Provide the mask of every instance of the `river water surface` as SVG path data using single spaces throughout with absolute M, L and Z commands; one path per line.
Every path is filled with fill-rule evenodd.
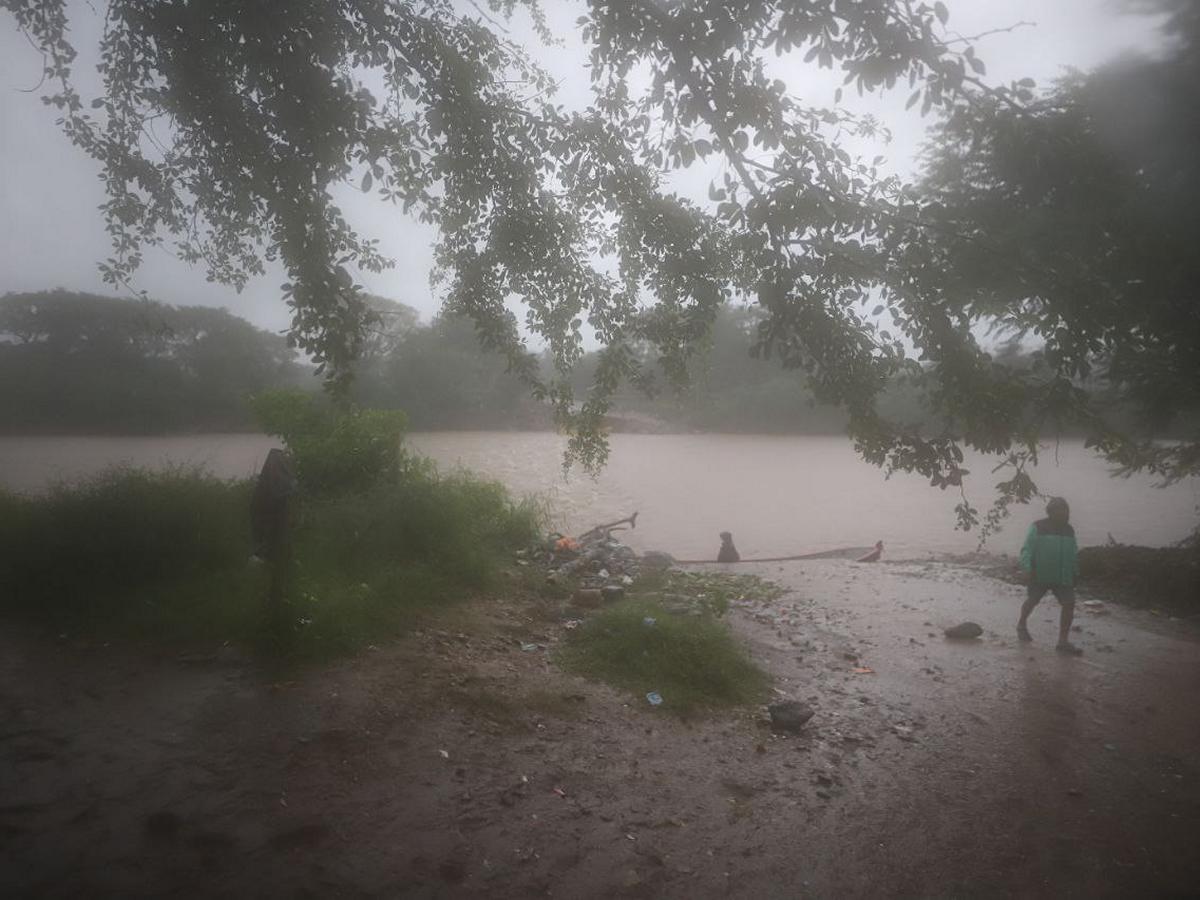
M 731 530 L 743 557 L 789 555 L 884 542 L 886 557 L 904 558 L 976 550 L 977 536 L 954 530 L 957 492 L 932 489 L 921 477 L 899 473 L 890 479 L 858 458 L 845 438 L 830 436 L 689 435 L 613 435 L 610 463 L 596 480 L 576 470 L 564 480 L 561 463 L 565 440 L 555 434 L 531 432 L 443 432 L 411 434 L 408 443 L 447 470 L 460 466 L 497 479 L 518 494 L 536 494 L 549 505 L 556 525 L 568 534 L 639 511 L 638 529 L 625 537 L 634 547 L 663 549 L 683 559 L 715 556 L 720 531 Z M 1182 540 L 1196 523 L 1200 492 L 1197 478 L 1160 491 L 1149 478 L 1110 479 L 1107 465 L 1074 441 L 1047 447 L 1034 477 L 1044 493 L 1067 496 L 1081 545 L 1103 544 L 1109 534 L 1120 542 L 1160 545 Z M 238 434 L 161 437 L 0 437 L 0 487 L 36 492 L 55 480 L 80 478 L 116 463 L 159 467 L 174 464 L 201 465 L 223 477 L 253 476 L 275 439 L 266 436 Z M 990 551 L 1014 553 L 1028 523 L 1042 514 L 1040 505 L 1017 509 L 1007 528 L 987 543 Z M 966 461 L 973 474 L 964 481 L 969 499 L 981 510 L 991 503 L 994 460 Z

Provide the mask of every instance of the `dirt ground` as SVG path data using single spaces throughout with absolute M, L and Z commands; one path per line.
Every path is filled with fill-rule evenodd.
M 1082 612 L 1075 638 L 1087 655 L 1064 659 L 1052 651 L 1058 606 L 1049 598 L 1032 618 L 1035 645 L 1018 647 L 1011 632 L 1021 590 L 957 565 L 824 561 L 738 567 L 774 579 L 792 590 L 781 600 L 736 608 L 730 617 L 784 695 L 808 702 L 817 713 L 799 737 L 772 736 L 761 708 L 684 723 L 639 701 L 559 672 L 550 660 L 563 626 L 544 610 L 496 603 L 333 667 L 280 677 L 229 651 L 168 657 L 3 629 L 0 638 L 0 895 L 8 897 L 989 897 L 1184 896 L 1200 893 L 1200 703 L 1200 642 L 1192 625 L 1108 606 Z M 950 643 L 940 630 L 968 618 L 984 626 L 982 640 Z M 549 645 L 550 650 L 521 651 L 522 641 Z

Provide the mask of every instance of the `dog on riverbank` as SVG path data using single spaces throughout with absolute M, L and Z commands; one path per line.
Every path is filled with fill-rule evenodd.
M 733 542 L 731 532 L 720 532 L 721 545 L 717 557 L 717 562 L 726 563 L 740 561 L 740 556 Z

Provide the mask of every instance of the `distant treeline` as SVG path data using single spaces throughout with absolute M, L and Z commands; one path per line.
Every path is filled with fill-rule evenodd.
M 641 348 L 643 366 L 651 375 L 651 393 L 626 384 L 615 397 L 610 423 L 615 430 L 806 434 L 843 434 L 848 420 L 844 410 L 816 402 L 803 369 L 784 369 L 777 360 L 751 355 L 764 314 L 755 307 L 727 306 L 719 310 L 706 345 L 691 361 L 687 386 L 672 386 L 649 347 Z M 552 426 L 548 411 L 531 400 L 526 386 L 507 372 L 503 358 L 481 350 L 471 322 L 443 314 L 427 327 L 419 324 L 415 310 L 393 301 L 373 296 L 370 301 L 380 319 L 356 372 L 355 395 L 364 406 L 405 409 L 413 428 L 539 428 Z M 876 399 L 877 410 L 889 420 L 929 432 L 955 427 L 931 415 L 920 380 L 898 376 Z M 1112 425 L 1143 435 L 1154 433 L 1139 410 L 1117 404 L 1107 384 L 1099 381 L 1077 385 L 1089 393 Z M 1012 340 L 993 349 L 992 364 L 1037 377 L 1053 378 L 1041 354 Z M 591 352 L 578 361 L 572 377 L 576 400 L 584 399 L 599 357 Z M 1072 422 L 1042 423 L 1044 437 L 1082 435 L 1081 427 Z M 1178 420 L 1173 426 L 1182 434 L 1189 424 Z
M 54 290 L 34 293 L 10 293 L 0 299 L 0 424 L 7 431 L 67 431 L 150 433 L 189 430 L 233 430 L 255 428 L 246 397 L 260 390 L 309 380 L 283 337 L 260 330 L 224 310 L 205 307 L 174 307 L 155 302 Z
M 174 307 L 160 303 L 60 291 L 5 295 L 0 300 L 0 425 L 5 431 L 97 431 L 135 433 L 256 428 L 247 397 L 269 388 L 298 386 L 319 391 L 319 380 L 279 335 L 261 330 L 224 310 L 205 307 Z M 411 429 L 535 429 L 552 427 L 548 409 L 532 400 L 525 385 L 509 373 L 501 356 L 481 350 L 471 322 L 445 314 L 425 326 L 411 307 L 376 296 L 369 301 L 378 314 L 357 367 L 352 399 L 364 406 L 405 410 Z M 690 386 L 677 390 L 660 373 L 652 396 L 627 386 L 617 398 L 612 424 L 618 430 L 705 431 L 760 433 L 841 433 L 846 419 L 842 410 L 814 403 L 801 370 L 784 370 L 776 362 L 749 355 L 761 315 L 753 308 L 729 307 L 719 313 L 707 348 L 692 361 Z M 927 429 L 944 427 L 930 420 L 917 386 L 897 381 L 880 396 L 880 412 L 893 420 Z M 1037 366 L 1038 357 L 1009 344 L 995 352 L 996 363 L 1019 368 Z M 581 399 L 598 360 L 591 353 L 580 361 L 573 376 Z M 1137 426 L 1136 417 L 1111 410 L 1120 425 Z M 645 366 L 654 373 L 657 363 L 646 349 Z
M 443 314 L 426 327 L 419 324 L 414 310 L 392 301 L 373 296 L 370 301 L 380 319 L 356 372 L 355 397 L 365 406 L 404 409 L 413 428 L 551 428 L 549 409 L 532 401 L 527 387 L 507 371 L 503 357 L 482 351 L 472 322 Z M 781 369 L 777 363 L 750 357 L 749 350 L 759 318 L 752 309 L 729 307 L 719 313 L 707 349 L 693 361 L 690 385 L 679 390 L 669 384 L 647 346 L 642 362 L 655 377 L 652 395 L 626 384 L 617 397 L 610 422 L 615 430 L 674 431 L 718 431 L 768 433 L 841 433 L 846 419 L 839 409 L 814 404 L 803 382 L 803 373 Z M 589 352 L 578 363 L 571 379 L 577 400 L 583 400 L 599 358 Z

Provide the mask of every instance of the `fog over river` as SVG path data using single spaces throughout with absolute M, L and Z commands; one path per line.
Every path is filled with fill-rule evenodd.
M 575 469 L 564 482 L 561 463 L 564 439 L 548 432 L 444 432 L 410 434 L 407 444 L 437 461 L 443 471 L 462 466 L 500 481 L 517 494 L 537 494 L 551 506 L 555 525 L 570 534 L 639 511 L 639 527 L 626 538 L 637 549 L 663 549 L 683 559 L 715 556 L 719 531 L 732 531 L 743 557 L 788 555 L 884 542 L 888 558 L 907 558 L 975 550 L 977 537 L 954 529 L 957 492 L 932 489 L 921 477 L 900 473 L 887 480 L 879 470 L 860 461 L 846 438 L 831 436 L 681 435 L 612 435 L 610 463 L 596 480 Z M 1106 542 L 1109 532 L 1117 541 L 1161 546 L 1184 538 L 1196 523 L 1200 486 L 1196 478 L 1160 491 L 1148 477 L 1109 478 L 1107 465 L 1074 441 L 1048 447 L 1034 476 L 1043 492 L 1068 497 L 1081 546 Z M 253 476 L 275 439 L 260 435 L 233 434 L 162 437 L 0 437 L 0 485 L 18 491 L 38 491 L 54 480 L 77 478 L 117 463 L 151 466 L 198 464 L 223 477 Z M 1042 515 L 1041 504 L 1018 509 L 1004 531 L 990 540 L 986 550 L 1015 553 L 1027 523 Z M 993 461 L 968 461 L 967 497 L 984 509 L 993 499 Z

